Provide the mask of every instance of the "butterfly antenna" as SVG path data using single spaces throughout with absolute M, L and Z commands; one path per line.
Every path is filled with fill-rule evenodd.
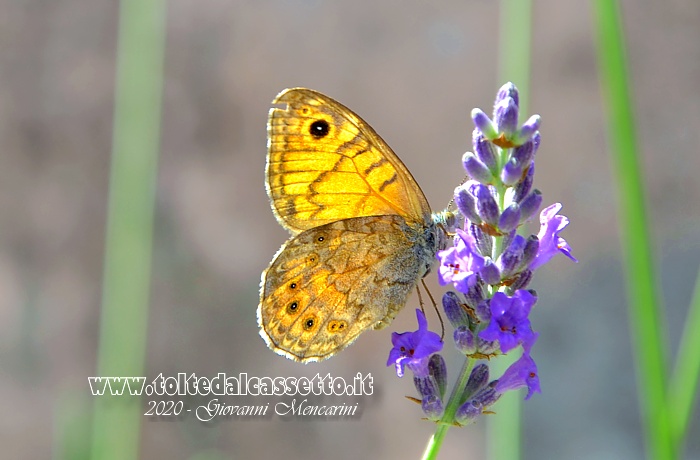
M 444 322 L 438 308 L 435 300 L 427 286 L 424 279 L 422 277 L 421 282 L 429 297 L 436 312 L 438 317 L 441 324 L 441 342 L 444 338 L 445 332 Z
M 454 198 L 452 198 L 449 202 L 446 209 L 449 211 L 453 208 L 454 204 Z M 466 175 L 465 175 L 464 179 L 460 182 L 460 186 L 464 184 L 466 181 L 470 179 L 470 176 Z

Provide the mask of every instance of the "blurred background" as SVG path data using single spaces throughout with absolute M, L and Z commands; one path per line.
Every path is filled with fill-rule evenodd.
M 257 376 L 312 376 L 318 373 L 351 378 L 358 372 L 373 374 L 375 394 L 358 399 L 362 416 L 344 420 L 231 419 L 209 427 L 191 417 L 171 422 L 143 418 L 140 453 L 143 458 L 418 458 L 435 426 L 423 420 L 420 408 L 403 397 L 416 394 L 410 378 L 399 379 L 386 365 L 391 331 L 415 329 L 415 295 L 389 329 L 364 334 L 356 344 L 329 361 L 303 366 L 271 353 L 258 335 L 255 315 L 260 274 L 288 235 L 273 218 L 264 187 L 267 112 L 275 95 L 285 87 L 304 86 L 317 89 L 344 103 L 371 124 L 406 163 L 435 210 L 444 208 L 464 176 L 460 156 L 471 147 L 470 109 L 477 106 L 488 112 L 501 81 L 497 80 L 498 2 L 480 0 L 443 2 L 391 1 L 362 6 L 359 2 L 176 0 L 168 2 L 162 142 L 159 164 L 146 375 L 188 373 L 212 377 L 219 372 Z M 95 375 L 113 110 L 118 3 L 114 1 L 57 0 L 50 2 L 0 0 L 0 431 L 3 458 L 50 458 L 64 440 L 66 419 L 83 421 L 88 436 L 92 400 L 85 377 Z M 539 364 L 542 392 L 524 405 L 524 458 L 639 459 L 643 448 L 627 325 L 616 210 L 588 2 L 535 1 L 530 112 L 543 116 L 535 185 L 543 192 L 545 205 L 560 201 L 572 223 L 563 234 L 580 263 L 559 257 L 538 272 L 532 285 L 540 295 L 532 323 L 541 336 L 532 354 Z M 690 298 L 700 256 L 700 154 L 700 3 L 694 0 L 672 0 L 663 3 L 622 1 L 642 161 L 645 169 L 649 216 L 667 311 L 669 343 L 674 350 Z M 485 422 L 449 432 L 441 453 L 444 458 L 483 458 Z M 700 459 L 700 419 L 696 416 L 690 430 L 687 459 Z M 449 368 L 459 367 L 457 352 L 446 351 Z M 445 292 L 430 277 L 433 295 Z

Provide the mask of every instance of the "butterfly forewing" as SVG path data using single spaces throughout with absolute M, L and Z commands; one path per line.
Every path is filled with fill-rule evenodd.
M 282 91 L 273 102 L 287 104 L 286 108 L 271 108 L 268 129 L 267 189 L 275 214 L 282 225 L 294 233 L 335 221 L 352 217 L 397 214 L 414 221 L 428 221 L 430 216 L 430 209 L 423 194 L 408 170 L 383 140 L 358 116 L 336 101 L 312 90 L 298 88 Z

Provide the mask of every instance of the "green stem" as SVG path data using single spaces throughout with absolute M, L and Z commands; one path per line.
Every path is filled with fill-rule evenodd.
M 445 435 L 447 431 L 453 424 L 455 414 L 461 403 L 462 394 L 467 383 L 476 360 L 470 358 L 466 358 L 464 363 L 457 383 L 453 388 L 443 416 L 439 423 L 435 432 L 429 440 L 422 458 L 424 460 L 431 460 L 436 458 L 442 444 Z
M 681 337 L 675 369 L 670 384 L 669 403 L 674 440 L 680 452 L 686 435 L 695 402 L 700 374 L 700 335 L 697 331 L 700 331 L 700 269 L 698 273 L 687 319 L 684 324 L 684 329 Z
M 597 27 L 597 39 L 600 76 L 604 99 L 608 114 L 608 137 L 617 180 L 620 237 L 623 251 L 630 327 L 637 372 L 637 380 L 648 458 L 658 460 L 672 459 L 676 458 L 667 403 L 665 379 L 667 375 L 665 327 L 660 296 L 657 289 L 657 279 L 654 269 L 641 168 L 637 158 L 637 146 L 630 95 L 631 89 L 626 66 L 623 32 L 620 17 L 619 2 L 610 0 L 597 0 L 593 2 L 594 22 Z
M 97 376 L 142 376 L 144 372 L 150 280 L 154 199 L 159 146 L 163 61 L 165 41 L 165 0 L 124 0 L 120 3 L 114 124 L 107 227 L 106 232 L 104 274 L 97 372 Z M 102 459 L 136 459 L 139 455 L 139 443 L 142 408 L 139 398 L 127 395 L 114 397 L 106 395 L 94 398 L 95 410 L 93 424 L 92 457 Z

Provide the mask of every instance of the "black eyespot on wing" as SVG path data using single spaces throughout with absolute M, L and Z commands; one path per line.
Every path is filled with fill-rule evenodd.
M 293 301 L 292 303 L 288 305 L 287 310 L 288 313 L 290 314 L 294 314 L 298 312 L 298 308 L 299 306 L 297 301 Z
M 317 236 L 317 241 L 320 242 L 321 242 L 325 241 L 325 237 L 323 236 L 319 236 L 318 238 Z
M 311 316 L 303 320 L 303 328 L 307 331 L 309 331 L 313 329 L 316 323 L 315 317 Z
M 320 139 L 326 137 L 330 131 L 330 127 L 327 121 L 323 120 L 315 120 L 310 126 L 309 131 L 313 138 Z
M 293 282 L 289 285 L 290 289 L 295 289 L 297 286 L 296 282 Z

